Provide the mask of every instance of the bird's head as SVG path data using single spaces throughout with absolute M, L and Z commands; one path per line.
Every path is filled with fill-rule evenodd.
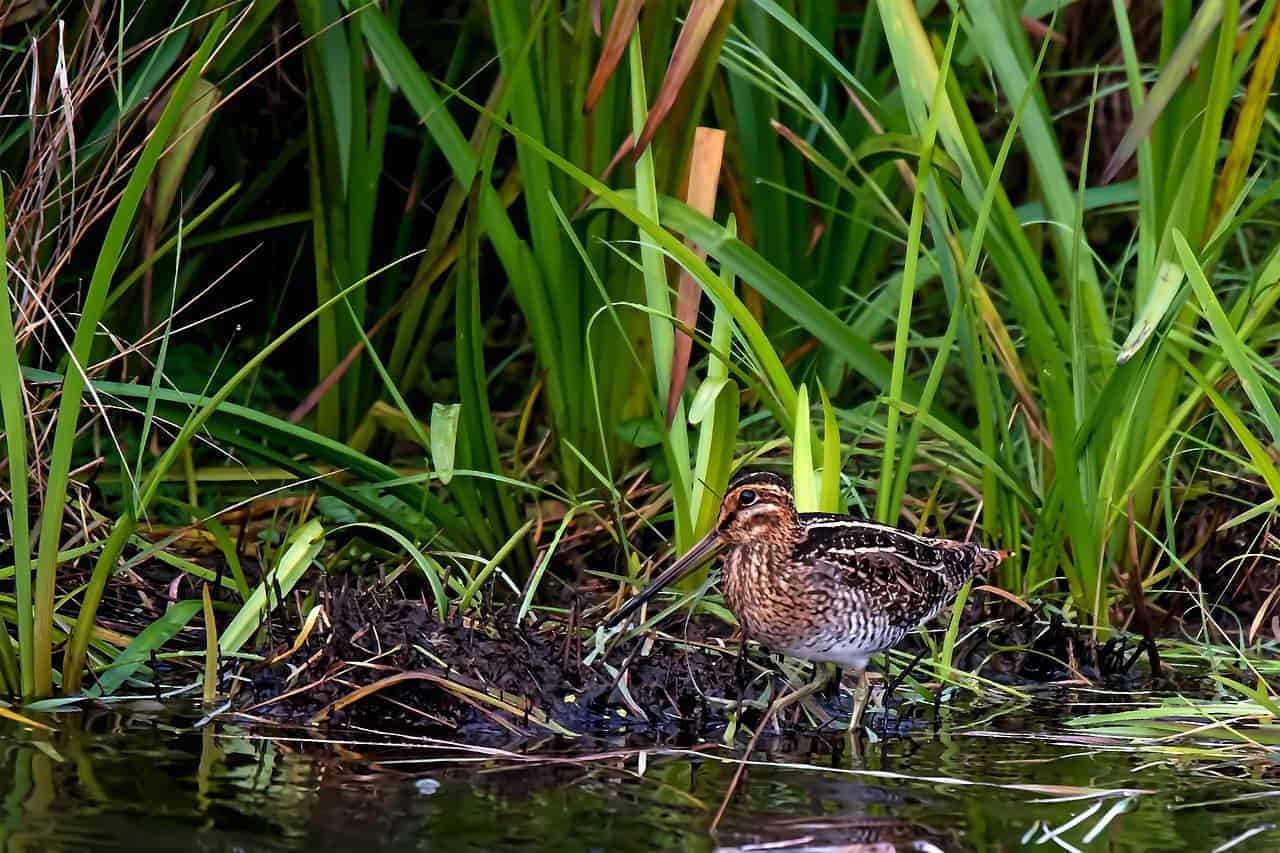
M 660 590 L 701 564 L 723 545 L 738 546 L 757 544 L 784 544 L 799 534 L 799 522 L 792 494 L 785 480 L 776 475 L 762 472 L 743 472 L 734 477 L 727 488 L 717 523 L 703 538 L 653 580 L 649 586 L 632 598 L 610 618 L 607 625 L 617 625 Z
M 794 498 L 785 480 L 775 474 L 764 472 L 742 472 L 731 481 L 722 503 L 716 530 L 719 540 L 732 545 L 749 545 L 793 535 L 798 521 Z

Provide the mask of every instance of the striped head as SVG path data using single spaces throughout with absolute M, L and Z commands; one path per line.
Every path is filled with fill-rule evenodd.
M 745 471 L 735 476 L 729 484 L 722 505 L 716 529 L 721 540 L 734 545 L 756 544 L 767 540 L 790 540 L 799 536 L 799 522 L 792 493 L 785 480 L 777 475 L 765 472 Z

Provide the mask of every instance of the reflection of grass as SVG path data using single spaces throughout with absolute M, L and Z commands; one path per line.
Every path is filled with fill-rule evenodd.
M 18 793 L 2 825 L 34 844 L 48 832 L 63 840 L 100 822 L 102 833 L 122 832 L 117 815 L 126 813 L 133 843 L 155 829 L 148 815 L 140 815 L 131 792 L 144 789 L 171 829 L 173 815 L 201 815 L 205 836 L 217 843 L 226 834 L 240 844 L 281 837 L 312 837 L 328 815 L 355 804 L 378 831 L 360 840 L 372 851 L 409 834 L 419 842 L 488 849 L 509 846 L 513 836 L 547 848 L 587 844 L 600 849 L 757 849 L 785 849 L 883 832 L 899 849 L 1210 850 L 1233 839 L 1254 838 L 1252 849 L 1272 849 L 1276 791 L 1264 777 L 1244 778 L 1191 752 L 1155 756 L 1133 749 L 1091 748 L 1041 737 L 1046 713 L 1026 717 L 1026 730 L 992 743 L 965 739 L 954 732 L 884 742 L 860 757 L 832 754 L 832 742 L 775 740 L 769 757 L 751 761 L 717 835 L 709 840 L 706 828 L 741 757 L 734 751 L 706 743 L 690 749 L 619 746 L 617 741 L 524 741 L 518 746 L 409 735 L 379 727 L 353 727 L 339 732 L 240 726 L 228 712 L 197 724 L 190 713 L 151 719 L 118 707 L 112 732 L 61 724 L 56 733 L 24 733 L 0 724 L 8 748 L 0 775 Z M 184 766 L 196 785 L 172 785 Z M 56 809 L 60 821 L 39 820 L 41 809 Z M 75 784 L 63 784 L 57 769 L 74 773 Z M 914 838 L 929 839 L 932 846 L 909 846 Z M 32 761 L 49 764 L 32 775 Z
M 1276 716 L 1267 706 L 1252 702 L 1213 702 L 1179 697 L 1168 700 L 1159 707 L 1135 709 L 1111 713 L 1091 714 L 1075 718 L 1068 722 L 1069 726 L 1104 736 L 1131 738 L 1149 745 L 1161 745 L 1186 738 L 1221 739 L 1237 741 L 1265 749 L 1280 745 L 1280 725 L 1275 724 Z
M 1280 675 L 1280 659 L 1243 653 L 1237 645 L 1200 644 L 1181 641 L 1162 641 L 1160 648 L 1161 658 L 1189 689 L 1175 694 L 1073 685 L 1068 694 L 1073 697 L 1073 704 L 1090 709 L 1091 713 L 1070 717 L 1063 722 L 1073 733 L 1069 738 L 1076 743 L 1079 736 L 1097 737 L 1110 748 L 1151 750 L 1170 755 L 1215 758 L 1271 752 L 1280 745 L 1280 699 L 1267 679 Z M 986 720 L 967 724 L 966 729 L 981 729 L 991 720 L 1017 711 L 1017 707 L 996 708 Z M 1109 705 L 1123 710 L 1097 711 Z M 1232 678 L 1226 671 L 1242 674 Z

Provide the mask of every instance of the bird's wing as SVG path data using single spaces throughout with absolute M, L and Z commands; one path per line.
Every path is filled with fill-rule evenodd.
M 950 602 L 955 591 L 948 586 L 945 575 L 937 571 L 923 570 L 902 562 L 895 554 L 867 550 L 850 557 L 820 559 L 814 563 L 831 584 L 853 588 L 870 610 L 886 612 L 894 623 L 913 626 L 931 617 Z
M 914 623 L 930 618 L 949 603 L 961 586 L 981 568 L 982 550 L 975 545 L 926 538 L 885 526 L 844 516 L 812 514 L 802 517 L 807 533 L 796 548 L 795 557 L 798 562 L 816 566 L 833 583 L 853 588 L 865 598 L 869 606 L 893 611 L 896 620 Z
M 908 573 L 929 572 L 942 575 L 948 588 L 956 590 L 966 581 L 999 562 L 1002 554 L 984 549 L 975 544 L 925 537 L 887 526 L 843 515 L 811 513 L 800 516 L 806 534 L 796 548 L 796 558 L 801 561 L 829 558 L 838 563 L 863 559 L 874 564 L 894 563 L 889 570 Z

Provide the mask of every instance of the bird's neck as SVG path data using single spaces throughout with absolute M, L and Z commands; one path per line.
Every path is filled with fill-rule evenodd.
M 804 534 L 797 518 L 793 518 L 782 524 L 760 532 L 760 534 L 734 544 L 731 553 L 724 563 L 728 582 L 735 585 L 742 583 L 756 585 L 768 583 L 779 580 L 790 571 L 791 558 L 799 541 Z

